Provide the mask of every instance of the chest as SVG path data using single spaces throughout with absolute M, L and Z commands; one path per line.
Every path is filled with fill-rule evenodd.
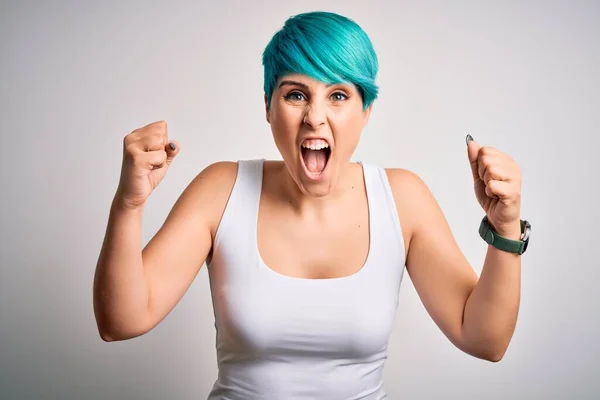
M 221 298 L 216 303 L 219 312 L 218 324 L 224 346 L 230 346 L 243 353 L 281 355 L 296 351 L 306 357 L 363 357 L 384 349 L 392 329 L 398 302 L 398 283 L 392 279 L 377 281 L 368 286 L 366 281 L 346 280 L 336 282 L 291 280 L 266 274 L 259 280 L 246 281 L 244 285 L 236 286 L 235 292 Z M 274 284 L 267 284 L 272 279 Z
M 261 202 L 257 222 L 257 244 L 260 257 L 267 267 L 283 275 L 300 278 L 311 279 L 337 278 L 353 275 L 363 267 L 369 255 L 370 243 L 370 226 L 368 204 L 366 199 L 357 198 L 323 213 L 300 217 L 292 209 L 279 206 L 275 203 L 266 199 Z

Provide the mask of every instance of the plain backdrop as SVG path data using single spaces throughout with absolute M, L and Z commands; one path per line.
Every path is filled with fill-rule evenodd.
M 381 92 L 354 159 L 414 171 L 424 179 L 440 203 L 463 252 L 479 275 L 487 247 L 476 232 L 484 212 L 475 199 L 465 145 L 465 134 L 509 154 L 521 165 L 523 175 L 522 216 L 533 225 L 530 247 L 522 260 L 522 300 L 516 331 L 506 356 L 499 364 L 482 361 L 462 353 L 445 338 L 424 309 L 407 274 L 402 284 L 399 307 L 383 378 L 390 399 L 588 399 L 600 397 L 600 344 L 598 232 L 598 133 L 600 114 L 600 3 L 596 1 L 297 1 L 194 1 L 180 2 L 3 1 L 0 6 L 0 128 L 1 134 L 0 399 L 204 399 L 217 377 L 214 318 L 205 266 L 184 297 L 163 322 L 146 335 L 128 341 L 104 343 L 97 333 L 92 306 L 93 276 L 121 166 L 122 138 L 134 129 L 164 118 L 171 138 L 181 143 L 181 152 L 148 203 L 143 220 L 143 245 L 156 233 L 178 196 L 198 172 L 214 161 L 260 158 L 280 159 L 264 115 L 261 54 L 270 37 L 294 14 L 315 10 L 335 11 L 356 20 L 372 38 L 381 66 L 378 80 Z

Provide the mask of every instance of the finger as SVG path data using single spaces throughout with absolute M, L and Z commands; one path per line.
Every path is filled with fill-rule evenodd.
M 166 144 L 168 141 L 168 129 L 166 121 L 162 120 L 158 121 L 151 125 L 153 127 L 152 131 L 162 136 L 164 136 L 165 142 Z
M 479 176 L 487 183 L 491 177 L 493 179 L 508 181 L 515 181 L 519 175 L 518 165 L 515 164 L 506 154 L 500 153 L 480 155 L 479 160 Z M 494 168 L 494 173 L 492 174 L 488 173 L 488 168 Z
M 471 167 L 472 172 L 472 176 L 475 181 L 479 179 L 478 168 L 478 155 L 480 147 L 478 143 L 474 141 L 471 135 L 467 135 L 467 149 L 468 157 Z
M 498 180 L 505 180 L 505 178 L 508 178 L 508 168 L 506 168 L 506 164 L 503 159 L 497 155 L 482 155 L 480 153 L 478 161 L 478 174 L 479 178 L 483 180 L 487 183 L 490 179 L 490 175 L 493 177 L 497 177 Z M 488 172 L 490 168 L 494 169 L 492 173 Z
M 493 198 L 506 199 L 513 197 L 515 197 L 515 191 L 514 184 L 510 182 L 506 181 L 494 180 L 490 180 L 486 185 L 485 191 L 488 196 Z
M 492 180 L 503 181 L 509 181 L 510 179 L 508 175 L 502 165 L 498 163 L 490 163 L 484 170 L 482 178 L 486 185 Z
M 166 121 L 162 120 L 160 120 L 150 123 L 143 127 L 139 129 L 139 131 L 143 131 L 162 132 L 166 132 L 167 130 L 167 125 Z
M 177 141 L 171 141 L 165 146 L 165 150 L 167 154 L 166 165 L 170 165 L 173 160 L 180 150 L 180 147 Z
M 140 161 L 143 165 L 141 166 L 148 168 L 154 169 L 163 167 L 167 165 L 167 152 L 163 150 L 158 150 L 156 151 L 150 151 L 143 154 L 139 156 Z
M 167 142 L 167 138 L 164 135 L 156 133 L 156 134 L 145 135 L 140 138 L 135 145 L 139 150 L 148 152 L 153 151 L 163 150 Z
M 167 132 L 167 128 L 166 121 L 156 121 L 134 130 L 127 136 L 131 136 L 131 140 L 137 140 L 140 138 L 149 134 L 153 134 L 155 133 L 162 134 Z

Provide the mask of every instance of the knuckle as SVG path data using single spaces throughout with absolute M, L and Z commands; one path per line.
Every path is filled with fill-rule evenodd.
M 152 141 L 153 149 L 158 150 L 164 147 L 164 145 L 165 139 L 163 135 L 155 135 L 152 137 Z
M 482 156 L 487 155 L 493 154 L 495 152 L 495 148 L 494 148 L 490 146 L 482 146 L 479 151 L 479 152 Z
M 159 150 L 161 146 L 161 140 L 160 136 L 155 134 L 150 134 L 152 135 L 148 135 L 141 141 L 140 142 L 140 150 L 147 152 L 148 151 Z
M 134 135 L 135 131 L 134 131 L 129 134 L 125 135 L 123 139 L 123 143 L 125 147 L 129 146 L 130 144 L 136 140 Z
M 163 151 L 159 151 L 157 155 L 156 153 L 150 160 L 149 158 L 148 164 L 149 164 L 153 166 L 162 166 L 165 164 L 166 160 L 166 152 Z
M 158 121 L 157 121 L 154 126 L 157 131 L 161 133 L 166 133 L 167 128 L 167 124 L 166 121 L 162 120 Z
M 136 145 L 137 147 L 137 142 L 133 140 L 127 140 L 129 141 L 125 142 L 124 147 L 126 153 L 132 155 L 135 153 Z

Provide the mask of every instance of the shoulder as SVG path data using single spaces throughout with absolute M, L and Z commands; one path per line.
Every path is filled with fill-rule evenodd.
M 219 223 L 226 206 L 236 180 L 238 171 L 238 163 L 234 161 L 219 161 L 209 165 L 199 172 L 190 183 L 184 192 L 190 199 L 190 203 L 194 205 L 203 216 L 212 233 L 214 233 Z
M 231 161 L 219 161 L 209 165 L 199 172 L 191 182 L 186 190 L 195 195 L 208 199 L 222 195 L 226 192 L 230 192 L 237 177 L 238 163 Z
M 405 233 L 405 239 L 408 243 L 415 233 L 419 231 L 423 226 L 427 224 L 429 219 L 439 215 L 440 208 L 433 194 L 421 176 L 411 170 L 400 168 L 385 168 L 386 173 L 394 199 L 398 213 L 399 219 Z
M 397 188 L 395 187 L 418 184 L 420 183 L 417 181 L 422 181 L 420 177 L 414 172 L 410 170 L 402 168 L 384 168 L 393 190 Z
M 238 163 L 234 161 L 218 161 L 207 166 L 197 175 L 193 182 L 198 182 L 198 186 L 203 181 L 211 185 L 215 190 L 223 187 L 227 187 L 229 183 L 233 185 L 237 175 Z
M 403 202 L 414 203 L 415 201 L 424 200 L 424 197 L 428 197 L 432 195 L 428 187 L 422 178 L 416 173 L 410 170 L 401 168 L 386 168 L 385 170 L 394 196 L 398 198 L 398 201 Z

